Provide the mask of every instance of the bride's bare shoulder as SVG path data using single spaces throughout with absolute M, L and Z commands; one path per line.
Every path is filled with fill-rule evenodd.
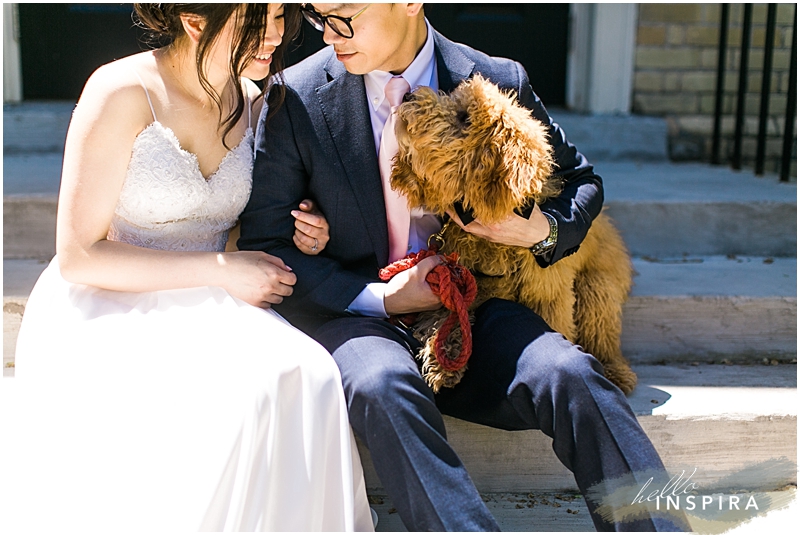
M 152 113 L 145 88 L 153 84 L 155 79 L 159 77 L 155 59 L 153 52 L 144 52 L 116 60 L 97 68 L 87 80 L 75 109 L 75 115 L 80 114 L 86 120 L 91 122 L 107 120 L 121 121 L 133 125 L 152 122 Z

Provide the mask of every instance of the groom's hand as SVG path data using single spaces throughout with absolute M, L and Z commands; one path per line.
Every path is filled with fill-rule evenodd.
M 384 309 L 389 316 L 439 309 L 442 305 L 440 298 L 433 293 L 429 285 L 425 279 L 429 272 L 441 263 L 441 257 L 433 256 L 424 259 L 415 266 L 394 276 L 388 283 L 384 297 Z
M 550 232 L 550 224 L 537 204 L 534 208 L 528 220 L 513 213 L 504 221 L 488 225 L 482 223 L 476 219 L 465 225 L 454 211 L 450 210 L 446 211 L 453 221 L 464 231 L 491 242 L 512 246 L 519 246 L 529 248 L 547 238 Z

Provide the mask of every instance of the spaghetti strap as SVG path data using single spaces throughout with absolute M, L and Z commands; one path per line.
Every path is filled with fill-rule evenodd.
M 247 99 L 248 119 L 248 128 L 252 128 L 251 122 L 252 112 L 252 102 L 248 94 Z
M 145 92 L 153 117 L 154 121 L 158 121 L 155 113 L 149 93 L 143 81 L 140 76 L 136 70 L 133 70 L 134 74 L 136 75 L 140 82 Z

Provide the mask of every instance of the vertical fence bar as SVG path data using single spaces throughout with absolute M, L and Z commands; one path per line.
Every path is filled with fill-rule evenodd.
M 721 162 L 720 157 L 721 119 L 722 113 L 725 74 L 728 31 L 728 25 L 730 6 L 727 2 L 721 5 L 721 19 L 719 32 L 719 44 L 715 101 L 711 163 L 718 166 Z
M 732 165 L 733 169 L 740 170 L 742 167 L 742 142 L 744 125 L 745 99 L 747 90 L 748 68 L 748 60 L 750 43 L 752 20 L 752 4 L 748 3 L 744 5 L 744 14 L 742 26 L 742 37 L 740 59 L 739 80 L 736 115 L 735 122 L 734 147 L 732 161 Z
M 794 15 L 792 43 L 790 65 L 790 73 L 786 112 L 782 156 L 781 160 L 780 181 L 784 182 L 788 182 L 791 168 L 792 156 L 792 149 L 794 145 L 793 133 L 796 113 L 797 55 L 797 38 L 796 34 L 797 28 L 797 7 L 796 5 Z
M 760 107 L 755 168 L 755 175 L 763 175 L 764 171 L 766 151 L 767 123 L 768 119 L 771 84 L 773 52 L 776 22 L 777 5 L 771 2 L 767 7 L 767 15 L 766 30 L 764 50 L 764 60 L 762 72 L 761 102 Z

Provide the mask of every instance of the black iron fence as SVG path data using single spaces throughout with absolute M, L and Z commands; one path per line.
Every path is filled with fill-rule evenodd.
M 766 155 L 767 127 L 773 69 L 773 52 L 775 37 L 777 4 L 767 4 L 767 13 L 762 71 L 762 78 L 755 160 L 755 174 L 764 175 Z M 748 80 L 753 14 L 753 4 L 744 4 L 737 92 L 734 127 L 733 147 L 730 159 L 731 166 L 735 169 L 742 169 L 743 142 L 745 127 L 745 109 Z M 781 181 L 789 181 L 792 161 L 795 156 L 796 86 L 797 41 L 796 37 L 797 21 L 797 7 L 795 4 L 794 11 L 787 97 L 779 173 Z M 722 164 L 721 152 L 723 104 L 730 18 L 730 4 L 722 4 L 719 39 L 718 64 L 711 162 L 715 164 Z

